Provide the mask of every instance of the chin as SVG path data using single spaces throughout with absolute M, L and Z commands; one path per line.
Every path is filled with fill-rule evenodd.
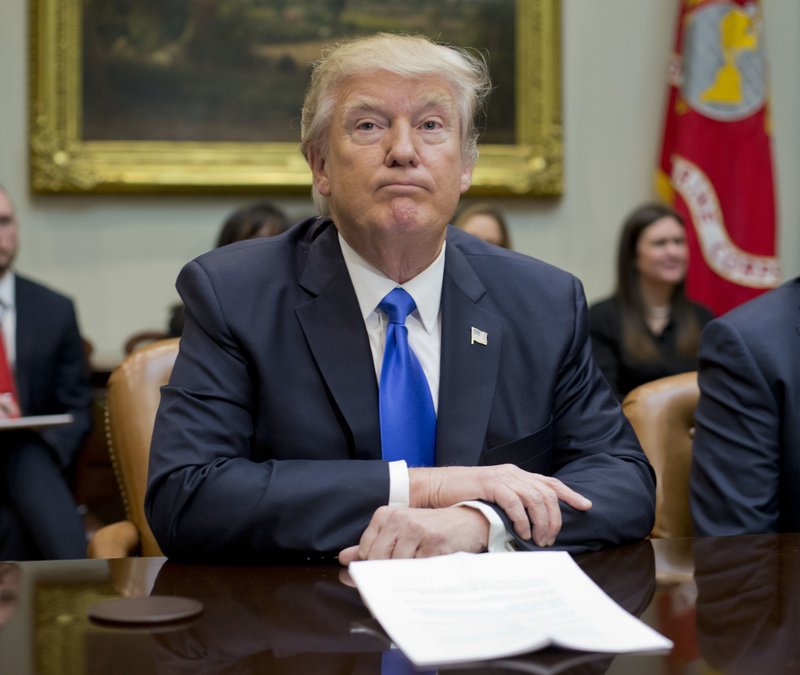
M 391 207 L 387 222 L 387 227 L 392 230 L 398 232 L 402 232 L 413 231 L 425 228 L 430 217 L 417 203 L 412 200 L 395 200 Z

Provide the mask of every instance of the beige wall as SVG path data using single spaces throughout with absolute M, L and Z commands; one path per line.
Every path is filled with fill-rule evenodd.
M 630 207 L 652 196 L 652 175 L 659 142 L 665 93 L 665 65 L 673 39 L 676 3 L 665 0 L 564 0 L 564 109 L 566 152 L 566 192 L 557 200 L 502 200 L 499 204 L 509 212 L 515 248 L 568 269 L 582 278 L 590 301 L 612 291 L 612 262 L 618 225 Z M 124 338 L 137 330 L 164 326 L 168 305 L 177 300 L 173 281 L 183 262 L 211 247 L 221 220 L 242 200 L 236 197 L 110 196 L 30 196 L 27 179 L 26 82 L 26 0 L 3 0 L 0 21 L 0 178 L 13 194 L 23 228 L 18 270 L 64 290 L 77 300 L 83 332 L 94 342 L 101 359 L 118 359 Z M 794 0 L 764 0 L 768 56 L 772 74 L 782 260 L 786 278 L 800 273 L 800 229 L 796 223 L 800 207 L 800 57 L 800 4 Z M 293 215 L 304 215 L 311 209 L 308 199 L 277 200 Z

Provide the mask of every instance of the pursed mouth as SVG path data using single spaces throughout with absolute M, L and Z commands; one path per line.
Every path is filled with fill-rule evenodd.
M 403 181 L 389 181 L 391 182 L 380 183 L 379 189 L 391 189 L 404 191 L 423 190 L 427 189 L 425 186 L 417 182 Z

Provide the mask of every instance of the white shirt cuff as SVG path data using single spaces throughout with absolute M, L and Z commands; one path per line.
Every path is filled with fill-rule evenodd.
M 405 460 L 398 460 L 388 462 L 389 470 L 389 498 L 388 505 L 395 507 L 408 507 L 410 502 L 410 481 L 408 468 Z
M 491 506 L 482 502 L 476 501 L 465 501 L 457 504 L 454 506 L 466 506 L 478 510 L 482 513 L 489 523 L 489 532 L 487 546 L 487 552 L 497 552 L 514 551 L 515 549 L 512 544 L 513 538 L 507 531 L 501 518 Z

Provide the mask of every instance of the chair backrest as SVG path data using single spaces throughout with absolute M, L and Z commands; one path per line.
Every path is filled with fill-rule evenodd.
M 662 378 L 637 387 L 626 396 L 622 405 L 623 411 L 631 423 L 645 452 L 656 474 L 657 479 L 655 524 L 651 533 L 652 537 L 687 537 L 693 535 L 689 499 L 689 481 L 694 431 L 694 415 L 699 397 L 696 370 L 686 373 Z
M 144 330 L 133 334 L 127 338 L 123 346 L 124 354 L 127 355 L 139 348 L 153 342 L 165 339 L 169 337 L 164 331 L 156 330 Z
M 150 445 L 156 413 L 160 400 L 160 387 L 168 382 L 178 351 L 179 337 L 154 342 L 135 351 L 114 369 L 108 380 L 107 394 L 106 427 L 109 449 L 128 518 L 140 532 L 141 555 L 163 555 L 149 527 L 144 512 L 144 500 L 146 489 Z

